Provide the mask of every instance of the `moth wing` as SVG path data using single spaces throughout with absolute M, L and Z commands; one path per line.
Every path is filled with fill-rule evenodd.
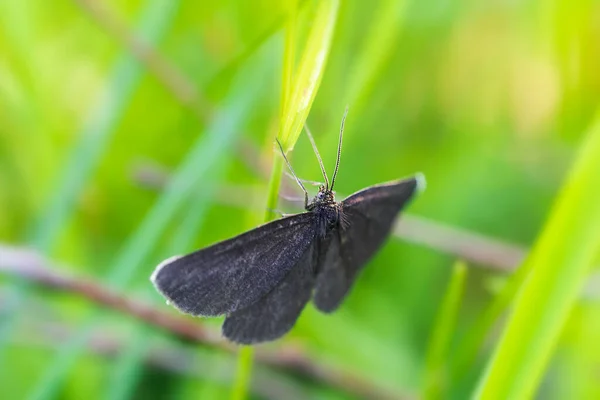
M 198 316 L 215 316 L 230 313 L 250 306 L 275 287 L 298 261 L 310 246 L 314 238 L 314 216 L 310 213 L 303 213 L 273 221 L 235 237 L 181 257 L 174 257 L 166 260 L 157 267 L 151 278 L 158 291 L 164 295 L 170 303 L 183 312 Z
M 411 198 L 418 186 L 419 178 L 413 177 L 407 179 L 394 181 L 365 188 L 342 201 L 342 214 L 340 225 L 330 233 L 319 260 L 318 271 L 315 292 L 313 300 L 317 308 L 324 312 L 331 312 L 338 308 L 341 302 L 348 292 L 358 273 L 369 259 L 378 251 L 390 233 L 397 215 Z
M 224 336 L 231 341 L 242 344 L 253 344 L 266 341 L 274 340 L 282 336 L 292 328 L 306 304 L 310 299 L 315 279 L 314 269 L 316 262 L 315 246 L 311 245 L 302 257 L 281 282 L 266 295 L 258 301 L 246 308 L 237 310 L 226 317 L 222 330 Z

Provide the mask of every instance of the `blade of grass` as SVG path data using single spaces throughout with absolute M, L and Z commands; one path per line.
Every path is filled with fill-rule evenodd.
M 286 33 L 283 70 L 282 77 L 282 112 L 278 137 L 285 152 L 292 150 L 303 127 L 319 87 L 329 53 L 338 12 L 339 0 L 326 0 L 318 3 L 315 16 L 299 66 L 295 79 L 291 79 L 294 75 L 293 70 L 293 51 L 296 47 L 296 34 L 290 32 Z M 252 366 L 253 350 L 251 346 L 242 346 L 238 356 L 237 370 L 231 398 L 235 400 L 247 398 Z M 272 218 L 272 210 L 276 209 L 283 163 L 281 157 L 275 157 L 268 188 L 266 222 Z M 290 21 L 296 18 L 296 5 L 294 0 Z M 289 22 L 286 29 L 295 29 L 296 22 Z
M 114 67 L 113 75 L 109 80 L 109 84 L 98 105 L 92 112 L 86 125 L 77 136 L 79 140 L 71 151 L 56 187 L 43 212 L 29 229 L 29 243 L 42 253 L 49 253 L 63 228 L 75 209 L 75 203 L 105 151 L 115 128 L 127 107 L 141 77 L 141 68 L 131 55 L 125 53 L 120 55 Z M 161 1 L 153 1 L 142 13 L 139 31 L 140 36 L 150 43 L 156 43 L 162 38 L 172 22 L 176 3 Z M 0 348 L 3 348 L 15 325 L 18 306 L 26 295 L 29 286 L 23 281 L 13 286 L 13 293 L 9 295 L 5 308 L 5 314 L 0 331 Z
M 243 121 L 247 118 L 252 105 L 260 89 L 259 83 L 263 74 L 254 66 L 241 74 L 225 104 L 209 126 L 204 134 L 199 137 L 156 203 L 128 241 L 114 262 L 106 280 L 109 285 L 116 289 L 123 289 L 131 280 L 145 259 L 154 248 L 166 226 L 182 204 L 189 196 L 199 179 L 210 173 L 210 169 L 232 145 Z M 39 399 L 53 398 L 65 375 L 73 364 L 86 341 L 95 324 L 97 313 L 93 313 L 85 327 L 72 341 L 61 348 L 46 375 L 34 386 L 32 398 Z
M 600 109 L 591 128 L 581 146 L 579 154 L 567 179 L 553 207 L 547 222 L 526 262 L 531 264 L 531 271 L 515 299 L 515 306 L 500 341 L 476 392 L 476 397 L 489 399 L 520 398 L 531 398 L 538 386 L 562 328 L 590 270 L 600 244 L 600 164 Z
M 339 6 L 339 0 L 330 0 L 319 2 L 316 13 L 296 75 L 289 69 L 294 68 L 290 49 L 284 56 L 284 63 L 282 97 L 282 114 L 280 120 L 278 138 L 285 152 L 292 150 L 305 123 L 322 78 L 329 53 Z M 282 157 L 275 157 L 268 188 L 266 222 L 274 217 L 272 210 L 276 209 L 283 163 Z M 295 34 L 286 34 L 286 45 L 295 48 Z M 294 28 L 297 23 L 292 23 L 286 28 Z M 293 82 L 288 77 L 294 77 Z M 293 86 L 286 89 L 288 84 Z
M 339 5 L 339 0 L 325 0 L 317 3 L 312 27 L 309 33 L 305 49 L 300 60 L 297 73 L 295 75 L 293 87 L 288 91 L 283 88 L 283 94 L 289 94 L 289 100 L 284 101 L 285 106 L 278 136 L 283 148 L 287 152 L 293 149 L 303 127 L 315 97 L 322 78 L 328 56 L 336 22 Z M 285 77 L 287 72 L 283 72 Z
M 467 271 L 466 265 L 462 261 L 458 261 L 454 265 L 449 285 L 441 304 L 441 307 L 434 326 L 432 337 L 429 342 L 429 346 L 426 357 L 426 364 L 423 391 L 423 399 L 438 399 L 443 398 L 444 393 L 447 388 L 448 376 L 447 364 L 448 356 L 448 350 L 464 290 Z
M 463 378 L 474 363 L 477 357 L 478 353 L 494 324 L 507 309 L 521 286 L 528 275 L 532 265 L 528 263 L 523 263 L 509 279 L 500 292 L 477 320 L 473 328 L 468 331 L 465 336 L 459 344 L 452 370 L 454 379 L 459 380 Z
M 237 357 L 236 370 L 231 397 L 232 400 L 242 400 L 248 397 L 250 383 L 252 371 L 254 351 L 252 346 L 242 346 Z

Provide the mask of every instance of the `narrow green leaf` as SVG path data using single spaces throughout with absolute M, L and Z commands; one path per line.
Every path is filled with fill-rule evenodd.
M 284 89 L 283 93 L 290 93 L 290 98 L 285 107 L 282 126 L 278 136 L 283 147 L 286 152 L 292 150 L 303 127 L 321 81 L 329 53 L 339 6 L 339 0 L 324 0 L 318 2 L 314 20 L 310 31 L 304 52 L 301 58 L 298 70 L 293 79 L 294 83 L 292 90 L 288 92 Z
M 296 47 L 295 41 L 296 35 L 291 33 L 286 33 L 286 47 L 292 47 L 284 50 L 284 65 L 282 95 L 282 112 L 278 137 L 285 152 L 290 151 L 294 146 L 304 125 L 320 84 L 329 52 L 339 6 L 339 0 L 327 0 L 318 3 L 315 19 L 313 23 L 297 73 L 293 74 L 289 69 L 293 67 L 292 57 L 293 51 Z M 277 204 L 281 175 L 283 171 L 283 160 L 279 157 L 275 157 L 269 183 L 267 199 L 267 209 L 265 217 L 266 222 L 273 217 L 273 210 L 277 209 Z M 286 29 L 295 29 L 296 23 L 289 23 Z M 287 79 L 293 75 L 295 79 Z
M 236 372 L 231 398 L 233 400 L 242 400 L 248 397 L 252 369 L 253 357 L 253 346 L 242 346 L 239 351 Z
M 454 379 L 460 379 L 465 376 L 476 360 L 479 351 L 482 347 L 487 336 L 502 314 L 506 311 L 518 290 L 529 273 L 530 267 L 530 263 L 524 263 L 517 269 L 513 275 L 509 277 L 507 282 L 491 303 L 478 318 L 473 327 L 465 335 L 460 343 L 456 352 L 456 358 L 452 367 Z
M 444 297 L 442 301 L 440 310 L 435 323 L 432 336 L 430 340 L 426 358 L 426 365 L 423 389 L 423 399 L 439 399 L 444 398 L 445 390 L 448 382 L 448 350 L 455 324 L 464 290 L 467 271 L 466 265 L 462 262 L 458 260 L 453 267 L 451 279 Z
M 599 112 L 581 148 L 577 159 L 553 207 L 547 222 L 526 262 L 531 264 L 531 271 L 517 295 L 514 307 L 500 341 L 484 375 L 480 381 L 476 394 L 476 398 L 495 399 L 509 399 L 532 398 L 544 372 L 562 328 L 587 277 L 600 245 L 600 161 L 600 116 Z

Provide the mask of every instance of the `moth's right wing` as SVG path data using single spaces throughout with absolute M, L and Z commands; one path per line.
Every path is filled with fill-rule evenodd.
M 302 213 L 271 222 L 228 240 L 218 243 L 185 256 L 173 257 L 162 262 L 153 273 L 151 279 L 158 291 L 164 295 L 172 305 L 185 313 L 200 316 L 214 316 L 231 313 L 250 306 L 274 288 L 307 251 L 313 242 L 315 229 L 314 217 L 313 213 Z
M 331 312 L 337 308 L 350 289 L 357 275 L 364 265 L 380 248 L 390 233 L 397 216 L 416 192 L 420 185 L 424 184 L 423 178 L 419 176 L 377 185 L 366 188 L 350 196 L 341 202 L 342 208 L 342 220 L 339 228 L 332 231 L 328 238 L 328 242 L 324 249 L 324 253 L 321 258 L 313 302 L 320 311 Z

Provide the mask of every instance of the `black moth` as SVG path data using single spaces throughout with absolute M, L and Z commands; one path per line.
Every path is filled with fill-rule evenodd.
M 153 273 L 151 279 L 157 289 L 168 301 L 182 312 L 196 316 L 213 316 L 226 315 L 222 330 L 224 336 L 231 341 L 242 344 L 254 344 L 279 338 L 292 328 L 310 298 L 321 312 L 329 313 L 337 309 L 352 285 L 358 273 L 382 245 L 390 233 L 397 215 L 424 181 L 421 175 L 372 186 L 355 193 L 340 202 L 335 202 L 333 188 L 339 164 L 345 114 L 340 131 L 335 170 L 330 184 L 321 159 L 311 134 L 307 133 L 319 162 L 325 181 L 311 203 L 301 180 L 296 177 L 279 143 L 283 156 L 295 179 L 304 191 L 306 212 L 278 219 L 235 237 L 187 255 L 172 257 L 162 262 Z

